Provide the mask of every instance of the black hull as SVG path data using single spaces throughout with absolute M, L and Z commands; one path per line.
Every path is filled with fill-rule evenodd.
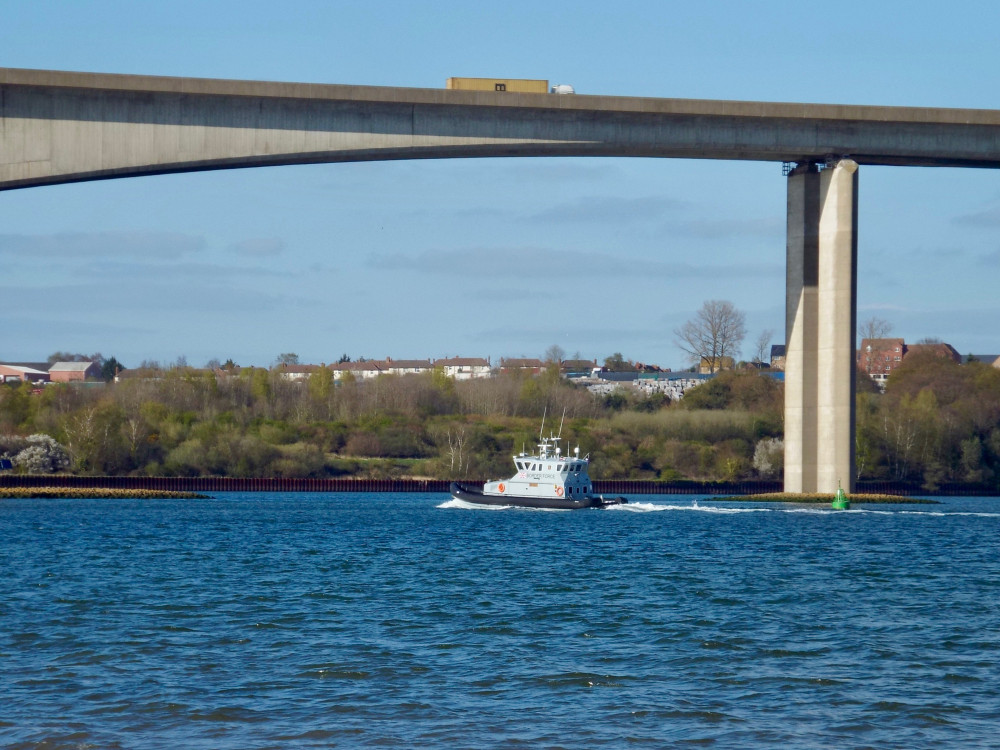
M 465 502 L 482 505 L 508 507 L 520 507 L 544 509 L 560 509 L 569 510 L 591 508 L 601 508 L 613 505 L 625 504 L 627 500 L 621 497 L 607 498 L 600 496 L 593 496 L 577 500 L 573 500 L 565 498 L 545 498 L 505 495 L 501 496 L 485 495 L 479 490 L 474 489 L 452 482 L 450 486 L 450 493 L 454 498 Z

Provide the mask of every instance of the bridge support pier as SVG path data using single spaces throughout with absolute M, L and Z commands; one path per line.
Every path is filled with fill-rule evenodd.
M 785 452 L 784 485 L 786 492 L 834 493 L 840 484 L 849 493 L 855 489 L 855 358 L 857 243 L 857 208 L 858 164 L 846 158 L 821 170 L 815 163 L 800 163 L 788 176 L 787 213 L 785 416 Z

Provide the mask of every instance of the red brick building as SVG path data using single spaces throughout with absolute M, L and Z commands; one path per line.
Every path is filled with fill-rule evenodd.
M 100 377 L 101 371 L 97 364 L 93 362 L 58 362 L 49 367 L 49 375 L 52 382 L 81 382 L 89 379 L 95 379 Z
M 903 338 L 866 339 L 862 340 L 860 349 L 858 353 L 858 367 L 877 381 L 883 382 L 893 370 L 900 366 L 905 353 L 906 347 Z

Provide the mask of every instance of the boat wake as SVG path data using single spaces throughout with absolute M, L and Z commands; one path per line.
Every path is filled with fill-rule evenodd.
M 696 512 L 712 514 L 777 513 L 838 516 L 849 515 L 880 515 L 889 516 L 912 515 L 930 517 L 967 516 L 990 518 L 1000 518 L 1000 513 L 993 512 L 919 510 L 892 510 L 861 508 L 856 507 L 849 510 L 835 510 L 826 505 L 818 505 L 814 507 L 735 507 L 728 505 L 700 505 L 697 499 L 690 504 L 664 504 L 653 502 L 634 502 L 597 509 L 612 512 L 636 513 L 677 512 Z M 436 506 L 440 508 L 498 511 L 511 510 L 553 512 L 566 512 L 565 509 L 523 508 L 512 506 L 496 506 L 471 503 L 456 499 L 450 499 Z
M 835 510 L 824 504 L 813 507 L 754 507 L 722 505 L 700 505 L 696 499 L 692 504 L 664 504 L 653 502 L 631 502 L 627 504 L 608 507 L 603 510 L 618 512 L 644 513 L 670 511 L 693 512 L 716 514 L 777 513 L 838 516 L 845 515 L 881 515 L 890 516 L 911 515 L 929 517 L 969 516 L 991 518 L 1000 518 L 1000 513 L 992 512 L 923 510 L 914 510 L 855 508 L 848 510 Z
M 661 504 L 649 502 L 631 502 L 627 504 L 612 506 L 605 509 L 611 511 L 641 513 L 669 511 L 680 511 L 727 514 L 732 513 L 757 512 L 773 510 L 769 508 L 741 508 L 717 506 L 702 506 L 696 501 L 691 505 L 667 504 Z

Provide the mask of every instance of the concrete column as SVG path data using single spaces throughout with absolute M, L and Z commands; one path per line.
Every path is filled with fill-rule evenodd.
M 855 360 L 857 233 L 857 163 L 844 160 L 821 171 L 815 164 L 801 164 L 789 174 L 787 218 L 785 426 L 785 492 L 835 492 L 839 484 L 850 493 L 855 487 Z

